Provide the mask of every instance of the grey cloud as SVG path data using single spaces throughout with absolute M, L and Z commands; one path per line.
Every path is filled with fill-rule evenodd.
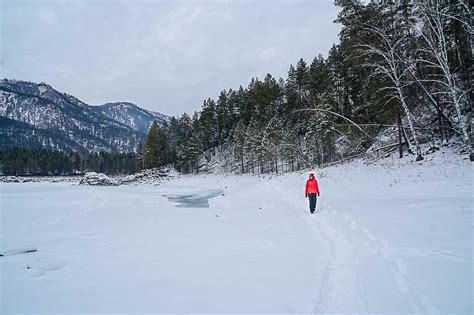
M 296 63 L 301 56 L 309 62 L 319 53 L 326 55 L 331 45 L 337 41 L 338 26 L 332 23 L 338 13 L 331 0 L 309 1 L 124 1 L 25 1 L 3 0 L 3 14 L 1 24 L 3 47 L 3 76 L 16 79 L 48 82 L 58 89 L 74 95 L 90 104 L 99 104 L 111 101 L 131 101 L 143 107 L 169 114 L 176 114 L 198 110 L 204 98 L 211 97 L 216 98 L 220 90 L 247 85 L 251 77 L 263 78 L 268 72 L 277 77 L 285 77 L 290 63 Z

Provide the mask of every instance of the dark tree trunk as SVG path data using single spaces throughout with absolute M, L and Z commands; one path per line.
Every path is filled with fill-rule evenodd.
M 397 112 L 397 119 L 398 135 L 399 153 L 399 158 L 402 158 L 403 156 L 403 150 L 402 133 L 402 128 L 400 111 L 399 109 Z
M 437 112 L 438 116 L 439 131 L 440 131 L 441 142 L 442 144 L 445 139 L 447 140 L 445 133 L 444 122 L 443 116 L 440 109 L 438 108 Z
M 402 126 L 401 125 L 402 134 L 406 143 L 407 143 L 409 153 L 413 154 L 413 151 L 411 149 L 406 132 L 404 127 Z

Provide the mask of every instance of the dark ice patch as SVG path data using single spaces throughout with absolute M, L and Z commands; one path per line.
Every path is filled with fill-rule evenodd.
M 223 194 L 223 191 L 219 189 L 210 190 L 200 191 L 191 194 L 175 195 L 162 195 L 169 199 L 169 201 L 179 203 L 175 206 L 177 207 L 200 208 L 209 208 L 208 200 Z
M 37 252 L 37 248 L 17 248 L 15 249 L 10 249 L 2 251 L 0 251 L 0 257 L 14 255 L 29 253 Z

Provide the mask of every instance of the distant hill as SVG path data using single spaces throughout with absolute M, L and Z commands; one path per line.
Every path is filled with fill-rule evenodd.
M 124 102 L 117 102 L 115 103 L 109 103 L 99 106 L 94 106 L 93 109 L 127 126 L 132 128 L 136 131 L 143 133 L 147 133 L 148 130 L 151 123 L 156 120 L 160 124 L 164 121 L 168 119 L 165 115 L 159 113 L 146 110 L 132 103 Z
M 22 147 L 31 148 L 43 147 L 66 151 L 70 150 L 83 151 L 101 151 L 132 152 L 144 138 L 151 123 L 155 120 L 161 124 L 168 117 L 159 113 L 148 111 L 130 103 L 110 103 L 99 106 L 91 106 L 68 94 L 57 91 L 48 84 L 2 79 L 0 83 L 0 148 L 7 147 Z

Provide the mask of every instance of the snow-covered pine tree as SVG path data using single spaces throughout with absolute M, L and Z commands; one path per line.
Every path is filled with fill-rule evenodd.
M 230 146 L 233 152 L 233 156 L 236 162 L 239 166 L 241 173 L 245 173 L 245 154 L 246 132 L 247 128 L 244 124 L 242 120 L 237 123 L 237 124 L 232 130 L 230 138 Z
M 164 144 L 164 133 L 160 129 L 155 120 L 150 127 L 148 131 L 147 138 L 144 146 L 145 158 L 145 165 L 150 168 L 159 166 L 164 160 L 164 155 L 165 151 Z
M 265 154 L 264 161 L 269 164 L 270 168 L 278 174 L 278 163 L 281 143 L 283 135 L 282 134 L 283 122 L 277 117 L 272 117 L 265 127 L 262 134 L 262 146 L 264 149 Z

